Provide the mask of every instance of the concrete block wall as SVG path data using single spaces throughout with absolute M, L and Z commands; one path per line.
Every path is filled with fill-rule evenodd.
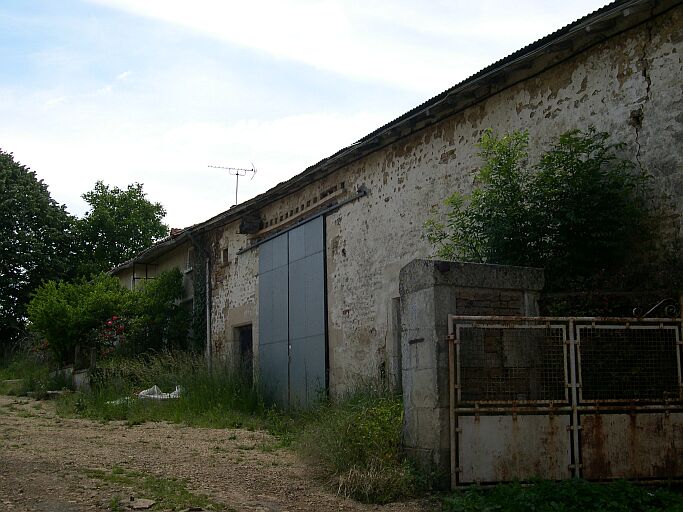
M 448 336 L 448 314 L 471 315 L 538 316 L 537 300 L 544 283 L 543 269 L 416 259 L 402 268 L 399 277 L 401 322 L 401 347 L 403 398 L 405 407 L 404 424 L 404 443 L 409 454 L 421 468 L 436 475 L 438 485 L 447 486 L 449 481 L 450 440 L 449 411 L 449 374 L 447 334 Z

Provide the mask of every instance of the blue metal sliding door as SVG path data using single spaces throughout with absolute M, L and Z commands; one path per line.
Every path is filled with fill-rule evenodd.
M 324 220 L 321 216 L 291 230 L 263 244 L 260 249 L 259 278 L 259 349 L 260 379 L 267 393 L 284 407 L 307 407 L 316 401 L 325 390 L 326 382 L 326 325 L 324 247 Z

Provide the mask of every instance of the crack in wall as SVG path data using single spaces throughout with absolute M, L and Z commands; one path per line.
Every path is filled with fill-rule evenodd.
M 644 40 L 641 50 L 641 55 L 638 62 L 642 70 L 641 72 L 646 84 L 645 95 L 638 109 L 631 111 L 629 124 L 633 125 L 635 132 L 636 153 L 635 158 L 642 173 L 643 167 L 641 159 L 641 150 L 640 133 L 644 116 L 644 105 L 649 102 L 651 98 L 651 91 L 652 81 L 649 72 L 649 63 L 647 57 L 647 53 L 653 40 L 653 25 L 651 22 L 646 24 L 646 32 L 647 36 Z

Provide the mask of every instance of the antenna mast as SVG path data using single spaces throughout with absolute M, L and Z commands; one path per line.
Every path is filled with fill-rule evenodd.
M 252 175 L 252 181 L 257 171 L 253 163 L 251 169 L 231 167 L 220 166 L 208 165 L 209 168 L 228 170 L 228 174 L 236 176 L 235 202 L 236 206 L 238 203 L 238 196 L 239 176 L 247 176 L 245 175 L 251 171 Z

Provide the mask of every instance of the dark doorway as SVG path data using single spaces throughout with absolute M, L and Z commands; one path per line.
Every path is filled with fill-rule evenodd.
M 239 348 L 239 356 L 240 370 L 249 384 L 251 384 L 253 380 L 253 353 L 252 330 L 252 324 L 236 327 L 236 338 Z

